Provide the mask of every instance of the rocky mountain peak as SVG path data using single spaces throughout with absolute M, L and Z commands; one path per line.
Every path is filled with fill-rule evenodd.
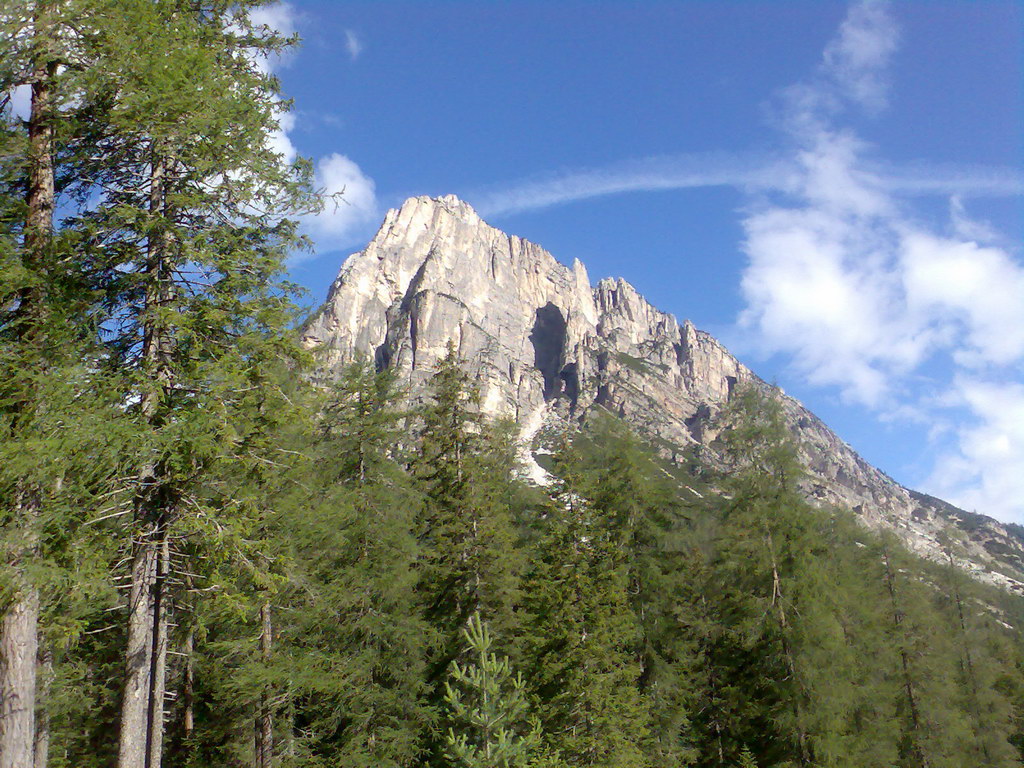
M 487 412 L 528 420 L 552 395 L 573 388 L 562 379 L 572 378 L 565 367 L 579 355 L 579 347 L 598 323 L 598 311 L 585 267 L 579 262 L 568 268 L 537 245 L 487 226 L 468 204 L 451 195 L 440 198 L 414 197 L 387 214 L 379 232 L 364 250 L 347 258 L 324 306 L 306 328 L 306 344 L 324 344 L 328 368 L 339 366 L 359 354 L 370 355 L 381 365 L 396 366 L 414 391 L 429 375 L 451 341 L 479 378 Z
M 710 335 L 652 306 L 626 280 L 605 278 L 592 287 L 582 262 L 567 267 L 540 246 L 487 225 L 469 204 L 452 195 L 437 198 L 415 197 L 387 213 L 381 228 L 365 249 L 347 258 L 323 305 L 306 325 L 304 343 L 321 350 L 324 371 L 329 377 L 358 356 L 370 356 L 378 366 L 395 368 L 415 399 L 452 342 L 479 385 L 485 412 L 517 420 L 527 440 L 550 418 L 580 417 L 598 406 L 620 415 L 671 459 L 680 459 L 692 446 L 708 447 L 714 436 L 714 418 L 740 382 L 767 386 Z M 894 530 L 913 550 L 939 558 L 941 533 L 951 527 L 965 534 L 971 558 L 963 564 L 981 577 L 1024 592 L 1024 543 L 993 520 L 971 515 L 930 497 L 912 493 L 864 460 L 796 400 L 782 396 L 787 420 L 801 447 L 801 457 L 810 472 L 804 491 L 820 505 L 837 504 L 853 509 L 867 525 Z

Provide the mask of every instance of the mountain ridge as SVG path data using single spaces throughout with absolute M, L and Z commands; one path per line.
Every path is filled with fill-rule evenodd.
M 714 418 L 739 383 L 771 388 L 709 334 L 654 307 L 623 278 L 604 278 L 592 286 L 585 266 L 577 260 L 567 267 L 537 244 L 487 225 L 470 205 L 451 195 L 438 198 L 414 197 L 389 212 L 369 245 L 346 259 L 323 304 L 305 325 L 303 343 L 320 349 L 323 375 L 329 379 L 358 355 L 372 356 L 378 367 L 393 367 L 415 398 L 452 342 L 480 387 L 483 412 L 516 420 L 527 440 L 551 418 L 579 418 L 594 406 L 613 411 L 653 442 L 667 458 L 679 461 L 687 449 L 709 450 L 716 433 Z M 944 557 L 942 540 L 950 534 L 961 541 L 965 554 L 960 564 L 980 578 L 1024 595 L 1024 541 L 1005 525 L 904 487 L 870 464 L 802 404 L 780 392 L 786 419 L 799 443 L 801 458 L 808 470 L 803 492 L 817 504 L 850 507 L 868 527 L 893 530 L 911 549 L 932 559 Z

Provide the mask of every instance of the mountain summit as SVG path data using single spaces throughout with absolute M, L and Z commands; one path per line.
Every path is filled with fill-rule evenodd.
M 527 440 L 549 419 L 583 417 L 596 406 L 618 414 L 668 458 L 680 461 L 688 451 L 708 451 L 716 432 L 714 418 L 739 383 L 769 387 L 708 334 L 653 307 L 626 280 L 605 278 L 592 287 L 584 266 L 577 260 L 568 268 L 540 246 L 487 225 L 468 204 L 450 195 L 438 198 L 416 197 L 388 212 L 379 231 L 365 249 L 348 257 L 331 287 L 325 304 L 313 315 L 304 332 L 304 344 L 322 349 L 324 372 L 330 377 L 359 355 L 371 356 L 379 367 L 394 367 L 415 398 L 452 342 L 480 389 L 484 412 L 517 420 Z M 868 463 L 795 399 L 782 395 L 783 408 L 809 473 L 804 492 L 818 504 L 850 507 L 869 527 L 891 529 L 914 550 L 933 559 L 944 557 L 941 542 L 944 531 L 963 541 L 970 559 L 962 564 L 983 579 L 1024 594 L 1024 541 L 1014 529 L 905 488 Z

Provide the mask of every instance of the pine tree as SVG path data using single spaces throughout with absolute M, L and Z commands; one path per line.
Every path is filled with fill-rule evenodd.
M 829 655 L 809 651 L 818 690 L 833 691 L 826 703 L 829 709 L 839 711 L 843 722 L 827 746 L 832 760 L 842 766 L 842 760 L 856 759 L 860 765 L 884 768 L 896 764 L 899 738 L 896 709 L 897 686 L 886 664 L 878 661 L 885 647 L 890 619 L 886 601 L 874 576 L 881 562 L 873 537 L 849 511 L 834 510 L 821 534 L 825 544 L 830 578 L 827 588 L 832 596 L 832 611 L 841 634 L 843 644 L 826 649 Z
M 726 427 L 720 442 L 729 468 L 724 483 L 723 513 L 713 563 L 719 585 L 720 614 L 729 628 L 714 653 L 718 679 L 733 691 L 722 701 L 732 710 L 720 713 L 731 722 L 725 729 L 732 743 L 723 750 L 726 757 L 745 746 L 762 762 L 790 760 L 797 765 L 832 765 L 846 758 L 837 747 L 846 729 L 842 694 L 857 682 L 820 673 L 823 664 L 835 663 L 838 672 L 847 653 L 837 615 L 836 575 L 830 564 L 823 534 L 825 517 L 805 503 L 796 484 L 801 472 L 793 443 L 782 418 L 780 405 L 752 388 L 740 388 L 722 418 Z
M 32 93 L 28 130 L 25 209 L 22 230 L 21 268 L 25 271 L 22 284 L 13 296 L 4 295 L 4 309 L 14 303 L 14 312 L 5 312 L 5 336 L 12 336 L 17 351 L 40 352 L 49 344 L 47 304 L 40 272 L 47 266 L 54 206 L 53 145 L 54 96 L 52 87 L 57 61 L 51 52 L 52 20 L 46 6 L 34 8 L 27 66 Z M 22 541 L 15 544 L 5 564 L 17 573 L 0 624 L 0 767 L 9 768 L 34 762 L 37 651 L 40 599 L 38 586 L 27 574 L 38 554 L 39 526 L 43 488 L 23 476 L 15 485 L 10 503 L 11 517 L 20 528 Z M 6 398 L 16 436 L 26 431 L 25 421 L 32 421 L 39 407 L 26 386 L 14 402 Z M 15 382 L 25 385 L 24 376 L 16 375 Z
M 724 453 L 731 469 L 726 481 L 727 498 L 716 558 L 717 577 L 730 586 L 722 597 L 729 602 L 735 624 L 732 635 L 737 658 L 747 658 L 753 673 L 748 719 L 774 725 L 776 734 L 760 736 L 759 752 L 768 760 L 791 759 L 800 765 L 808 765 L 813 758 L 805 715 L 809 704 L 797 664 L 793 619 L 796 606 L 795 583 L 804 564 L 800 558 L 805 544 L 802 518 L 798 516 L 802 506 L 793 484 L 799 469 L 785 434 L 777 408 L 752 389 L 738 391 L 724 419 L 729 426 L 724 439 Z M 734 734 L 746 748 L 755 746 L 755 735 Z
M 1000 667 L 1009 655 L 1005 643 L 994 633 L 983 615 L 970 603 L 968 578 L 957 563 L 955 553 L 958 548 L 947 534 L 942 544 L 948 565 L 942 571 L 940 610 L 955 635 L 962 706 L 969 720 L 972 736 L 964 750 L 966 759 L 979 766 L 1004 767 L 1018 764 L 1019 757 L 1007 739 L 1010 732 L 1011 705 L 995 683 L 1001 675 Z
M 1024 762 L 1024 670 L 1024 658 L 1022 654 L 1021 639 L 1019 632 L 1013 632 L 1003 639 L 1002 672 L 995 681 L 994 688 L 1011 704 L 1011 715 L 1008 725 L 1006 739 L 1016 751 L 1017 760 Z
M 681 609 L 679 594 L 689 586 L 692 575 L 687 572 L 680 541 L 689 522 L 677 482 L 629 430 L 610 415 L 595 414 L 576 438 L 573 455 L 580 464 L 568 473 L 579 476 L 578 491 L 602 514 L 599 523 L 610 541 L 627 578 L 629 601 L 640 632 L 634 652 L 640 662 L 640 687 L 646 696 L 651 716 L 651 741 L 645 745 L 654 765 L 677 766 L 693 757 L 689 719 L 694 691 L 692 680 L 700 663 L 692 639 L 684 633 L 679 620 Z
M 749 748 L 743 747 L 740 752 L 737 764 L 737 768 L 757 768 L 757 762 Z
M 921 640 L 908 627 L 905 603 L 907 598 L 897 581 L 900 569 L 894 567 L 890 552 L 893 547 L 883 545 L 884 582 L 890 605 L 894 649 L 899 656 L 899 676 L 901 683 L 898 708 L 902 729 L 900 743 L 900 764 L 917 768 L 929 768 L 932 764 L 927 748 L 931 726 L 921 709 L 923 680 L 915 664 L 915 659 L 925 653 L 923 645 L 916 645 Z
M 544 518 L 523 588 L 525 617 L 521 646 L 522 664 L 529 672 L 528 685 L 542 729 L 545 748 L 572 766 L 643 766 L 649 764 L 643 750 L 648 738 L 649 712 L 639 687 L 641 672 L 637 651 L 641 633 L 629 600 L 629 572 L 621 556 L 618 537 L 603 523 L 609 512 L 595 508 L 580 493 L 579 462 L 568 445 L 560 451 L 555 471 L 562 481 Z
M 446 743 L 446 753 L 451 765 L 463 768 L 514 768 L 531 764 L 531 754 L 539 742 L 538 725 L 527 721 L 528 706 L 522 676 L 513 673 L 508 657 L 499 657 L 491 650 L 493 642 L 487 625 L 474 612 L 463 631 L 469 659 L 464 666 L 454 660 L 445 687 L 445 701 L 449 710 L 448 719 L 450 723 Z
M 282 742 L 277 758 L 284 766 L 296 761 L 330 761 L 343 766 L 410 766 L 415 759 L 431 715 L 425 705 L 425 655 L 433 645 L 430 628 L 422 621 L 414 590 L 419 549 L 413 530 L 415 513 L 422 504 L 398 458 L 401 419 L 392 374 L 375 372 L 365 361 L 348 367 L 339 383 L 322 398 L 310 441 L 298 449 L 309 456 L 290 485 L 271 501 L 277 511 L 270 535 L 277 569 L 288 579 L 269 596 L 273 614 L 282 618 L 275 627 L 273 656 L 268 665 L 258 654 L 245 657 L 254 628 L 250 619 L 230 631 L 235 640 L 222 647 L 241 662 L 234 672 L 213 670 L 211 697 L 229 707 L 231 701 L 255 691 L 276 690 L 274 742 Z
M 423 504 L 399 462 L 402 414 L 392 372 L 377 373 L 366 361 L 350 366 L 332 397 L 321 421 L 321 441 L 317 471 L 330 484 L 316 514 L 319 526 L 333 526 L 338 542 L 329 556 L 320 555 L 318 578 L 310 584 L 313 599 L 322 604 L 318 610 L 341 618 L 338 626 L 320 632 L 341 663 L 334 673 L 339 692 L 317 708 L 327 722 L 334 720 L 340 739 L 326 742 L 341 755 L 339 764 L 349 766 L 409 766 L 417 756 L 421 734 L 431 719 L 426 706 L 426 654 L 433 644 L 431 628 L 422 620 L 416 600 L 416 563 L 421 551 L 414 532 L 416 512 Z M 317 605 L 310 605 L 312 616 L 299 618 L 300 628 L 317 615 Z M 310 546 L 323 547 L 322 541 L 310 541 Z
M 454 347 L 450 347 L 447 355 L 439 364 L 430 386 L 431 401 L 421 409 L 422 426 L 418 451 L 413 463 L 414 473 L 428 500 L 420 522 L 423 552 L 419 586 L 426 617 L 440 637 L 440 646 L 433 658 L 431 676 L 438 704 L 449 663 L 461 652 L 460 633 L 470 615 L 478 611 L 484 620 L 507 636 L 514 630 L 512 610 L 517 590 L 518 568 L 515 533 L 501 478 L 511 475 L 513 458 L 483 424 L 478 409 L 478 394 L 460 365 Z
M 81 75 L 75 66 L 93 19 L 87 4 L 41 0 L 5 8 L 0 20 L 8 47 L 0 71 L 0 92 L 20 85 L 31 90 L 30 113 L 20 126 L 3 121 L 1 142 L 5 161 L 0 182 L 0 240 L 0 424 L 5 442 L 0 470 L 0 517 L 3 524 L 4 576 L 0 646 L 0 764 L 23 765 L 46 762 L 49 741 L 47 696 L 54 652 L 51 641 L 64 642 L 64 631 L 74 632 L 68 576 L 78 569 L 80 593 L 91 594 L 97 530 L 83 531 L 98 495 L 97 477 L 110 482 L 116 474 L 117 414 L 111 407 L 107 378 L 99 371 L 94 297 L 89 290 L 89 267 L 76 257 L 74 232 L 55 230 L 54 213 L 60 196 L 82 181 L 78 167 L 67 160 L 72 133 L 80 124 L 76 102 L 82 91 Z M 83 29 L 73 34 L 67 13 L 80 15 Z M 40 621 L 55 621 L 70 619 L 40 635 Z M 103 424 L 111 451 L 97 437 L 96 427 Z M 37 687 L 36 665 L 45 673 Z M 38 726 L 33 721 L 37 702 L 40 715 Z
M 103 274 L 108 316 L 103 328 L 112 367 L 124 375 L 131 416 L 140 427 L 132 505 L 130 593 L 127 617 L 126 681 L 121 720 L 120 768 L 158 766 L 161 762 L 172 561 L 179 536 L 219 535 L 215 509 L 204 509 L 200 482 L 215 463 L 230 454 L 233 411 L 246 387 L 249 369 L 263 360 L 262 349 L 286 350 L 286 329 L 292 318 L 287 287 L 280 280 L 284 253 L 295 243 L 294 226 L 285 217 L 305 204 L 302 172 L 284 167 L 267 145 L 267 136 L 277 123 L 276 85 L 252 59 L 287 42 L 265 29 L 254 29 L 246 12 L 260 3 L 213 3 L 201 8 L 182 0 L 109 2 L 102 8 L 104 24 L 92 40 L 89 102 L 100 119 L 87 139 L 96 147 L 89 172 L 96 194 L 76 225 L 88 234 L 86 254 Z
M 197 682 L 207 691 L 218 688 L 222 680 L 196 680 L 209 662 L 210 651 L 223 655 L 219 662 L 234 667 L 234 682 L 227 685 L 232 703 L 224 707 L 222 725 L 234 724 L 237 731 L 256 737 L 251 760 L 264 768 L 278 764 L 278 715 L 287 696 L 278 653 L 281 611 L 297 570 L 287 533 L 304 483 L 312 473 L 311 440 L 316 398 L 307 382 L 293 374 L 300 359 L 276 360 L 272 349 L 261 352 L 268 357 L 247 368 L 248 384 L 229 412 L 234 438 L 225 458 L 209 469 L 201 491 L 203 506 L 216 525 L 215 531 L 182 520 L 183 539 L 177 547 L 184 588 L 174 609 L 178 632 L 169 638 L 179 646 L 173 676 L 180 686 L 172 713 L 171 764 L 193 763 L 230 728 L 213 729 L 216 733 L 196 733 L 196 707 L 208 703 L 205 695 L 197 699 Z M 200 641 L 216 637 L 216 649 L 206 649 Z M 198 726 L 205 730 L 211 723 L 203 717 Z M 237 720 L 226 715 L 237 708 Z

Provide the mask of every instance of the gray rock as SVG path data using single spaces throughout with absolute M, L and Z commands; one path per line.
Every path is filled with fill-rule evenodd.
M 388 212 L 378 233 L 364 250 L 347 258 L 324 303 L 305 327 L 304 344 L 321 349 L 324 374 L 330 377 L 358 355 L 372 356 L 379 366 L 393 366 L 415 399 L 452 342 L 479 384 L 485 413 L 516 419 L 527 439 L 552 418 L 580 417 L 597 405 L 618 414 L 658 446 L 666 458 L 680 458 L 689 447 L 708 447 L 715 435 L 714 417 L 739 383 L 769 387 L 709 335 L 654 308 L 624 279 L 603 279 L 593 288 L 580 261 L 568 268 L 537 245 L 487 226 L 470 206 L 452 195 L 434 199 L 419 196 Z M 804 491 L 815 503 L 852 508 L 869 527 L 891 529 L 915 551 L 935 559 L 942 557 L 939 536 L 951 528 L 969 549 L 964 565 L 981 578 L 1024 593 L 1024 542 L 994 519 L 970 515 L 932 497 L 912 493 L 863 459 L 796 400 L 782 394 L 786 416 L 809 472 Z

